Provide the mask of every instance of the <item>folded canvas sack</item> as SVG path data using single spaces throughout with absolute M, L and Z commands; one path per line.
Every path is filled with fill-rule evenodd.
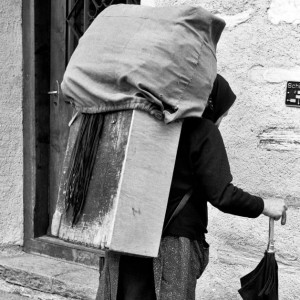
M 141 109 L 147 111 L 168 123 L 178 119 L 194 116 L 201 117 L 215 79 L 217 66 L 216 57 L 216 46 L 226 22 L 200 7 L 181 6 L 165 7 L 151 7 L 136 5 L 119 5 L 109 6 L 97 17 L 82 37 L 69 62 L 62 83 L 62 90 L 66 97 L 72 101 L 78 111 L 86 113 L 95 113 L 128 109 Z

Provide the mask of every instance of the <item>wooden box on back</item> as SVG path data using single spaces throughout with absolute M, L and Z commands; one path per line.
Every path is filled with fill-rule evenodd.
M 182 123 L 178 122 L 166 125 L 144 112 L 135 110 L 129 110 L 120 112 L 106 113 L 104 117 L 104 125 L 91 180 L 83 213 L 78 223 L 72 227 L 72 216 L 65 211 L 65 183 L 71 154 L 80 126 L 82 118 L 79 116 L 71 126 L 69 138 L 61 173 L 61 180 L 55 212 L 52 219 L 51 234 L 64 240 L 92 247 L 111 250 L 123 253 L 153 257 L 157 256 L 174 166 Z

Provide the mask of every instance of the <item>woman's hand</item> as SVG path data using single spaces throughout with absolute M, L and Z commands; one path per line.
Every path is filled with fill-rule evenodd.
M 288 208 L 284 200 L 279 198 L 267 198 L 269 199 L 264 199 L 264 209 L 262 213 L 267 216 L 276 219 L 274 220 L 279 220 L 281 217 L 281 224 L 284 225 L 285 225 L 286 221 L 286 212 Z

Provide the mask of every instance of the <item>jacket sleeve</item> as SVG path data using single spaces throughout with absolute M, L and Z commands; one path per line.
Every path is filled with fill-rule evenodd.
M 200 140 L 193 136 L 193 147 L 191 150 L 191 162 L 193 166 L 193 170 L 195 177 L 195 187 L 201 189 L 202 193 L 211 204 L 223 212 L 245 217 L 249 217 L 254 218 L 259 216 L 263 212 L 264 204 L 262 198 L 250 194 L 235 186 L 231 183 L 232 179 L 228 158 L 222 137 L 217 127 L 211 123 L 207 134 L 202 136 Z

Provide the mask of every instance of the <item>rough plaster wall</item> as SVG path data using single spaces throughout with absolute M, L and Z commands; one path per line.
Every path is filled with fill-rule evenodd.
M 240 0 L 222 0 L 218 1 L 204 0 L 145 0 L 143 4 L 152 4 L 160 6 L 189 4 L 190 5 L 200 5 L 214 13 L 221 15 L 227 21 L 227 26 L 221 38 L 218 48 L 218 71 L 227 78 L 237 96 L 237 100 L 229 115 L 222 123 L 221 130 L 227 149 L 235 184 L 252 193 L 263 196 L 280 197 L 286 199 L 289 204 L 287 225 L 282 226 L 277 222 L 275 227 L 276 255 L 279 266 L 280 300 L 300 299 L 300 223 L 299 219 L 300 193 L 300 108 L 289 108 L 284 105 L 286 84 L 287 80 L 300 81 L 300 53 L 299 49 L 300 35 L 299 19 L 300 13 L 300 0 L 258 0 L 254 1 Z M 197 300 L 241 299 L 237 292 L 240 287 L 239 278 L 254 269 L 262 257 L 267 245 L 268 227 L 268 219 L 262 216 L 257 219 L 246 219 L 223 214 L 211 206 L 209 212 L 210 219 L 208 239 L 211 245 L 210 265 L 199 282 L 197 289 Z
M 21 1 L 17 0 L 0 0 L 0 84 L 1 88 L 0 99 L 0 246 L 4 244 L 22 244 L 23 236 L 23 191 L 22 181 L 23 175 L 22 130 L 22 54 Z

